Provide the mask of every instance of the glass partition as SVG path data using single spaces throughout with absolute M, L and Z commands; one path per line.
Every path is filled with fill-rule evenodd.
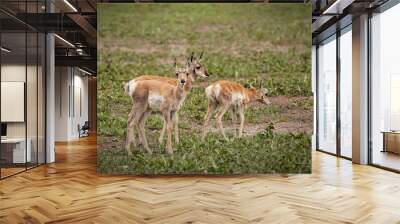
M 26 47 L 26 32 L 16 32 L 4 33 L 1 34 L 1 45 L 2 49 L 1 66 L 1 124 L 2 128 L 1 147 L 2 169 L 0 174 L 4 177 L 26 170 L 26 162 L 30 162 L 31 156 L 31 152 L 27 143 L 26 138 L 27 129 L 26 122 L 25 104 L 26 94 L 26 77 L 27 71 L 26 60 L 27 56 Z
M 398 54 L 400 51 L 400 34 L 399 29 L 396 29 L 400 20 L 400 5 L 396 5 L 382 13 L 373 15 L 371 22 L 372 35 L 371 52 L 371 64 L 372 68 L 371 75 L 371 116 L 371 137 L 372 143 L 371 162 L 376 165 L 396 170 L 400 170 L 400 103 L 399 99 L 400 93 L 400 66 Z
M 0 66 L 0 88 L 1 92 L 0 103 L 1 136 L 0 153 L 0 177 L 1 179 L 39 165 L 45 163 L 45 61 L 46 57 L 45 46 L 46 43 L 45 34 L 40 32 L 7 14 L 0 12 L 0 45 L 1 49 Z M 32 1 L 28 3 L 29 7 L 25 5 L 27 1 L 18 1 L 18 9 L 20 13 L 24 12 L 35 13 L 40 11 L 42 7 L 39 7 L 41 1 Z M 12 8 L 15 2 L 10 1 L 7 7 Z M 3 1 L 0 6 L 5 6 Z
M 340 42 L 340 107 L 340 151 L 341 155 L 348 158 L 352 158 L 352 38 L 351 25 L 341 31 Z
M 324 151 L 331 153 L 336 153 L 336 35 L 319 44 L 318 51 L 318 112 L 317 116 L 318 122 L 318 149 Z
M 38 43 L 38 34 L 35 32 L 30 32 L 30 30 L 27 34 L 27 91 L 27 96 L 26 100 L 27 108 L 26 106 L 27 118 L 27 133 L 28 151 L 31 151 L 30 155 L 31 157 L 30 161 L 28 161 L 27 166 L 29 168 L 37 165 L 38 151 L 38 143 L 37 139 L 38 125 L 38 106 L 37 108 L 38 102 L 37 100 L 38 96 L 37 80 L 38 78 L 38 51 L 37 47 Z

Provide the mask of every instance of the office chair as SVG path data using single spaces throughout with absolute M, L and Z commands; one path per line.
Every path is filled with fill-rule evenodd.
M 85 121 L 84 125 L 81 127 L 80 128 L 78 124 L 79 132 L 79 138 L 82 137 L 87 137 L 89 135 L 89 131 L 90 127 L 89 121 Z

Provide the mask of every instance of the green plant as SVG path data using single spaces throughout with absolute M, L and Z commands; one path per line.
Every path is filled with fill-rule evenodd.
M 235 174 L 250 173 L 254 174 L 261 173 L 311 173 L 311 139 L 310 135 L 304 133 L 294 134 L 275 134 L 273 131 L 273 125 L 268 125 L 265 130 L 252 137 L 247 137 L 240 139 L 236 139 L 229 141 L 225 141 L 218 135 L 211 135 L 203 142 L 198 135 L 187 133 L 183 135 L 181 143 L 177 146 L 173 156 L 169 156 L 163 151 L 163 147 L 155 147 L 155 151 L 152 155 L 145 153 L 143 149 L 129 157 L 123 148 L 115 149 L 104 149 L 99 151 L 98 158 L 98 168 L 101 173 L 150 174 Z

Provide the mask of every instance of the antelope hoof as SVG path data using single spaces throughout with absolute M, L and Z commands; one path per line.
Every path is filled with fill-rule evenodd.
M 126 148 L 126 152 L 127 151 L 129 156 L 133 155 L 132 154 L 132 153 L 129 146 L 127 144 Z
M 135 150 L 133 151 L 140 151 L 140 149 L 138 145 L 134 145 L 133 149 Z
M 172 148 L 170 149 L 166 149 L 166 153 L 169 155 L 173 155 L 173 151 Z

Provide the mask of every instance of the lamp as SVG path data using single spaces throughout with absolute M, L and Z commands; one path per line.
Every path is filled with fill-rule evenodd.
M 90 76 L 94 75 L 93 74 L 79 67 L 78 66 L 78 70 L 79 70 L 84 73 Z
M 322 14 L 326 15 L 331 14 L 342 14 L 344 9 L 353 3 L 356 0 L 337 0 L 327 8 Z
M 74 12 L 78 12 L 78 10 L 69 2 L 67 1 L 69 0 L 63 0 L 65 4 L 69 6 Z
M 1 47 L 1 49 L 0 47 L 1 51 L 3 51 L 7 53 L 10 53 L 12 51 L 4 47 Z
M 53 35 L 58 38 L 58 39 L 62 41 L 73 48 L 75 48 L 75 45 L 65 39 L 60 36 L 56 34 Z

